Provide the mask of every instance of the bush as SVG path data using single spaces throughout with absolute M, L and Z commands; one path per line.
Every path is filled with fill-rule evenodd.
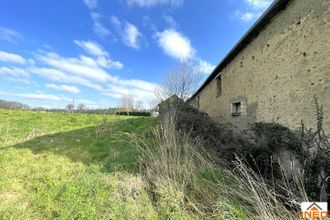
M 116 112 L 116 115 L 120 115 L 133 116 L 139 116 L 150 117 L 151 115 L 151 113 L 150 112 L 134 111 L 122 111 L 120 112 Z

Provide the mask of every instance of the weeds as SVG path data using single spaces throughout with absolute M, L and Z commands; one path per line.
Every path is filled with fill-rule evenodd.
M 268 181 L 258 174 L 247 165 L 241 158 L 237 157 L 235 163 L 236 167 L 233 172 L 233 176 L 234 176 L 238 186 L 239 186 L 239 190 L 235 191 L 234 194 L 236 197 L 240 198 L 245 202 L 251 206 L 258 214 L 259 218 L 263 219 L 272 220 L 280 220 L 297 219 L 297 213 L 295 213 L 303 199 L 304 195 L 306 195 L 303 184 L 301 184 L 300 180 L 297 174 L 297 179 L 294 181 L 295 185 L 300 191 L 302 196 L 297 196 L 295 192 L 296 190 L 292 188 L 292 183 L 283 186 L 282 189 L 286 191 L 286 196 L 283 194 L 279 194 L 277 190 L 270 185 Z M 283 178 L 285 178 L 285 173 L 283 173 Z
M 306 191 L 306 171 L 297 168 L 298 164 L 291 164 L 292 171 L 289 175 L 287 165 L 283 166 L 279 160 L 276 164 L 278 173 L 276 177 L 269 178 L 273 173 L 268 174 L 267 178 L 263 177 L 263 173 L 259 171 L 256 163 L 252 166 L 239 157 L 233 162 L 234 171 L 228 171 L 209 155 L 202 142 L 197 138 L 193 138 L 189 133 L 178 130 L 176 113 L 171 110 L 163 117 L 162 123 L 153 132 L 150 138 L 131 136 L 135 141 L 140 153 L 140 161 L 142 178 L 149 184 L 149 193 L 158 211 L 169 218 L 181 218 L 187 215 L 191 218 L 244 219 L 257 219 L 274 220 L 297 219 L 300 202 L 309 201 L 309 195 Z M 296 150 L 299 146 L 299 140 L 287 129 L 276 127 L 280 129 L 281 133 L 279 137 L 268 140 L 272 146 L 276 147 L 277 141 L 282 141 L 283 148 L 292 147 Z M 253 157 L 248 161 L 254 161 Z M 285 141 L 279 140 L 281 137 Z
M 169 218 L 181 218 L 189 216 L 191 218 L 244 219 L 248 219 L 249 213 L 246 207 L 245 207 L 236 200 L 232 200 L 228 194 L 230 185 L 227 185 L 229 181 L 225 182 L 224 179 L 229 179 L 228 175 L 223 168 L 218 167 L 212 158 L 206 152 L 198 139 L 193 139 L 186 133 L 177 132 L 175 113 L 171 113 L 158 128 L 153 131 L 152 139 L 141 138 L 134 137 L 140 153 L 141 172 L 143 177 L 150 185 L 150 193 L 154 200 L 156 206 L 159 211 Z
M 306 178 L 305 176 L 306 187 L 312 199 L 322 201 L 327 201 L 330 191 L 329 181 L 330 175 L 329 170 L 330 172 L 330 145 L 329 140 L 323 128 L 323 121 L 324 117 L 323 112 L 323 106 L 319 104 L 318 98 L 314 95 L 314 100 L 316 112 L 316 128 L 315 132 L 312 128 L 307 129 L 302 120 L 301 122 L 301 132 L 302 149 L 307 156 L 305 158 L 304 164 L 306 172 L 305 171 Z
M 106 135 L 112 135 L 119 127 L 122 122 L 110 122 L 105 118 L 103 118 L 101 124 L 99 126 L 95 127 L 95 134 L 97 138 L 100 138 L 105 136 Z

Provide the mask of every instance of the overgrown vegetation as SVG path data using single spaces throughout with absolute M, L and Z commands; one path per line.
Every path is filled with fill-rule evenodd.
M 323 112 L 323 106 L 320 105 L 317 97 L 314 95 L 314 99 L 316 111 L 316 130 L 306 128 L 302 120 L 301 125 L 301 131 L 302 151 L 305 152 L 304 164 L 305 172 L 306 188 L 309 193 L 309 195 L 312 199 L 321 201 L 325 201 L 329 200 L 330 190 L 330 146 L 329 139 L 326 135 L 323 129 L 323 121 L 324 117 Z
M 329 177 L 329 153 L 330 146 L 323 130 L 321 130 L 323 117 L 322 108 L 315 97 L 317 130 L 303 128 L 305 132 L 294 132 L 284 126 L 273 123 L 256 123 L 248 133 L 240 131 L 229 125 L 216 123 L 209 117 L 178 99 L 172 99 L 161 105 L 163 121 L 167 121 L 169 110 L 176 109 L 177 115 L 177 132 L 189 133 L 190 137 L 199 139 L 201 143 L 196 147 L 204 148 L 216 158 L 216 163 L 221 165 L 226 164 L 233 172 L 233 176 L 241 190 L 237 190 L 236 198 L 240 198 L 244 204 L 248 204 L 261 219 L 297 219 L 296 213 L 299 209 L 300 201 L 327 201 L 329 193 L 328 181 Z
M 276 186 L 271 184 L 270 179 L 264 178 L 260 172 L 256 172 L 250 165 L 248 160 L 243 159 L 238 154 L 230 166 L 226 166 L 208 153 L 208 149 L 203 145 L 204 141 L 197 138 L 193 138 L 190 133 L 178 129 L 178 120 L 171 110 L 163 119 L 159 127 L 148 137 L 133 137 L 140 152 L 140 159 L 142 178 L 149 184 L 149 194 L 152 199 L 157 211 L 168 219 L 260 219 L 275 220 L 298 219 L 297 213 L 300 202 L 308 200 L 304 186 L 302 176 L 298 173 L 292 177 L 292 182 L 288 177 L 283 168 L 281 176 L 283 182 Z M 277 189 L 282 188 L 282 193 Z
M 298 173 L 292 183 L 287 182 L 286 175 L 283 171 L 282 176 L 285 183 L 282 188 L 286 193 L 279 193 L 275 186 L 269 183 L 269 180 L 265 179 L 261 174 L 256 172 L 244 161 L 238 157 L 234 163 L 235 167 L 233 174 L 238 187 L 236 189 L 233 193 L 236 197 L 241 199 L 245 204 L 249 204 L 256 213 L 258 213 L 258 219 L 273 220 L 294 220 L 299 219 L 298 210 L 299 212 L 300 203 L 307 200 L 307 198 L 304 186 L 299 177 L 301 177 Z M 299 190 L 299 194 L 295 193 Z
M 248 207 L 235 198 L 230 197 L 230 193 L 235 186 L 234 178 L 229 172 L 216 164 L 211 156 L 204 150 L 202 142 L 198 139 L 194 139 L 187 133 L 177 131 L 176 117 L 174 113 L 170 113 L 162 122 L 158 128 L 153 131 L 151 139 L 143 137 L 134 138 L 140 152 L 140 162 L 143 179 L 147 181 L 150 187 L 149 193 L 153 200 L 158 212 L 167 219 L 200 219 L 204 218 L 227 219 L 251 219 L 253 216 Z

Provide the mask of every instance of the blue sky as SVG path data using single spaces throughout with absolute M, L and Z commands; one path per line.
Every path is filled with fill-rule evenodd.
M 117 106 L 122 95 L 132 95 L 135 101 L 142 100 L 146 108 L 154 101 L 154 90 L 164 73 L 182 62 L 193 62 L 206 77 L 269 5 L 272 0 L 113 0 L 29 0 L 1 0 L 0 5 L 0 99 L 22 102 L 31 106 L 38 106 L 52 108 L 64 108 L 66 104 L 72 101 L 85 103 L 89 108 L 110 107 Z

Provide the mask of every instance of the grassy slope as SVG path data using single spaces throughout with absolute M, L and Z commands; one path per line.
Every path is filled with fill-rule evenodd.
M 69 218 L 90 219 L 135 219 L 142 218 L 153 219 L 159 217 L 152 204 L 145 190 L 145 185 L 138 174 L 137 154 L 136 149 L 128 142 L 123 142 L 122 132 L 141 132 L 147 130 L 155 123 L 154 119 L 148 119 L 129 117 L 51 113 L 0 110 L 0 219 L 43 219 L 58 218 L 65 219 Z M 105 118 L 108 122 L 101 125 Z

